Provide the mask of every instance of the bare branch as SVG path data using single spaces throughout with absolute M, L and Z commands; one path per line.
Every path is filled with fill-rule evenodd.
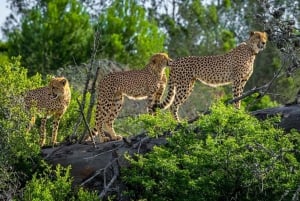
M 282 76 L 283 75 L 282 72 L 284 68 L 284 63 L 279 70 L 275 73 L 273 77 L 269 82 L 264 85 L 259 87 L 255 87 L 248 91 L 242 94 L 240 97 L 232 99 L 233 100 L 228 101 L 229 104 L 231 104 L 238 101 L 250 96 L 255 93 L 259 93 L 259 95 L 256 99 L 254 104 L 264 96 L 265 96 L 270 89 L 275 80 Z
M 295 193 L 293 194 L 292 201 L 298 201 L 299 200 L 300 186 L 300 185 L 299 185 Z
M 77 102 L 79 106 L 79 110 L 81 114 L 86 127 L 88 130 L 89 135 L 92 141 L 94 148 L 96 147 L 95 144 L 94 137 L 93 139 L 92 133 L 89 126 L 88 122 L 87 122 L 85 117 L 84 112 L 82 105 L 81 105 L 79 100 L 77 98 Z M 85 132 L 81 137 L 79 141 L 81 143 L 83 140 L 85 136 Z
M 104 184 L 104 188 L 100 194 L 99 197 L 101 199 L 106 196 L 106 195 L 108 191 L 111 187 L 113 184 L 117 179 L 119 175 L 119 171 L 120 165 L 119 167 L 118 160 L 119 158 L 116 152 L 114 153 L 113 154 L 114 159 L 112 160 L 111 165 L 113 169 L 113 176 L 109 183 L 108 184 L 107 186 L 105 181 Z M 106 168 L 105 168 L 104 172 L 108 169 Z M 104 174 L 104 177 L 106 177 L 106 174 Z

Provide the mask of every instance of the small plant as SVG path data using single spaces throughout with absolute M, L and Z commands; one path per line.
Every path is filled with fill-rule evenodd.
M 136 118 L 132 118 L 128 120 L 130 126 L 132 130 L 143 132 L 141 131 L 146 131 L 149 136 L 152 137 L 159 137 L 157 136 L 162 135 L 166 132 L 168 132 L 174 130 L 178 123 L 172 117 L 170 112 L 164 112 L 160 110 L 158 110 L 155 115 L 146 114 L 142 114 L 140 115 Z
M 259 97 L 259 94 L 256 93 L 246 98 L 245 99 L 243 103 L 243 104 L 247 110 L 252 111 L 254 111 L 267 108 L 275 107 L 279 105 L 276 101 L 271 100 L 271 97 L 268 95 L 264 95 L 263 97 Z
M 24 195 L 22 200 L 25 201 L 41 200 L 46 201 L 72 200 L 85 201 L 95 201 L 99 199 L 96 193 L 86 191 L 80 187 L 76 193 L 72 189 L 72 179 L 70 175 L 71 167 L 64 168 L 58 164 L 55 170 L 50 169 L 52 167 L 45 164 L 45 169 L 42 174 L 38 175 L 39 174 L 34 174 L 32 180 L 27 183 L 24 190 Z

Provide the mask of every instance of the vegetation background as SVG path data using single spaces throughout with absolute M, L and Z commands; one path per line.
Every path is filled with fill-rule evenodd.
M 257 56 L 252 77 L 248 82 L 245 90 L 266 85 L 264 89 L 243 100 L 244 109 L 238 112 L 217 102 L 231 99 L 231 87 L 211 88 L 197 83 L 192 95 L 180 110 L 181 116 L 188 119 L 193 117 L 213 106 L 213 114 L 203 118 L 191 125 L 186 124 L 176 132 L 171 119 L 166 112 L 163 118 L 137 115 L 145 112 L 144 102 L 131 102 L 127 100 L 121 114 L 116 123 L 116 131 L 125 136 L 134 135 L 144 130 L 154 136 L 163 133 L 165 129 L 175 132 L 167 147 L 157 148 L 148 155 L 130 159 L 133 167 L 121 173 L 126 189 L 123 193 L 123 198 L 129 200 L 230 200 L 298 200 L 300 191 L 299 172 L 299 133 L 293 131 L 287 134 L 273 126 L 277 119 L 259 122 L 248 115 L 248 111 L 274 106 L 292 101 L 299 90 L 300 44 L 300 0 L 213 0 L 209 1 L 193 0 L 100 0 L 96 1 L 80 0 L 9 0 L 12 12 L 1 29 L 6 39 L 0 43 L 0 186 L 0 200 L 98 200 L 97 193 L 80 188 L 71 188 L 72 179 L 68 168 L 56 167 L 52 169 L 41 159 L 38 143 L 38 126 L 29 133 L 25 133 L 29 116 L 24 110 L 22 95 L 28 89 L 46 85 L 51 76 L 66 76 L 72 85 L 72 102 L 60 125 L 58 137 L 60 141 L 70 136 L 79 138 L 87 130 L 79 111 L 79 102 L 82 107 L 90 125 L 94 124 L 95 85 L 97 80 L 109 72 L 142 68 L 153 53 L 166 52 L 173 58 L 191 55 L 212 55 L 225 53 L 247 38 L 251 30 L 266 31 L 270 37 L 265 50 Z M 116 200 L 121 198 L 112 194 L 109 199 Z

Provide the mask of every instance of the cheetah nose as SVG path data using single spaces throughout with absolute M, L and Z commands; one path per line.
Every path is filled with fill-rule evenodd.
M 173 60 L 171 59 L 169 59 L 167 63 L 168 66 L 172 64 Z

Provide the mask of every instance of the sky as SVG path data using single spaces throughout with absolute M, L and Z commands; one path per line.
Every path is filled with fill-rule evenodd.
M 4 26 L 4 24 L 6 17 L 10 14 L 9 3 L 7 1 L 9 0 L 0 0 L 0 27 Z M 0 30 L 0 40 L 4 40 L 2 32 Z

